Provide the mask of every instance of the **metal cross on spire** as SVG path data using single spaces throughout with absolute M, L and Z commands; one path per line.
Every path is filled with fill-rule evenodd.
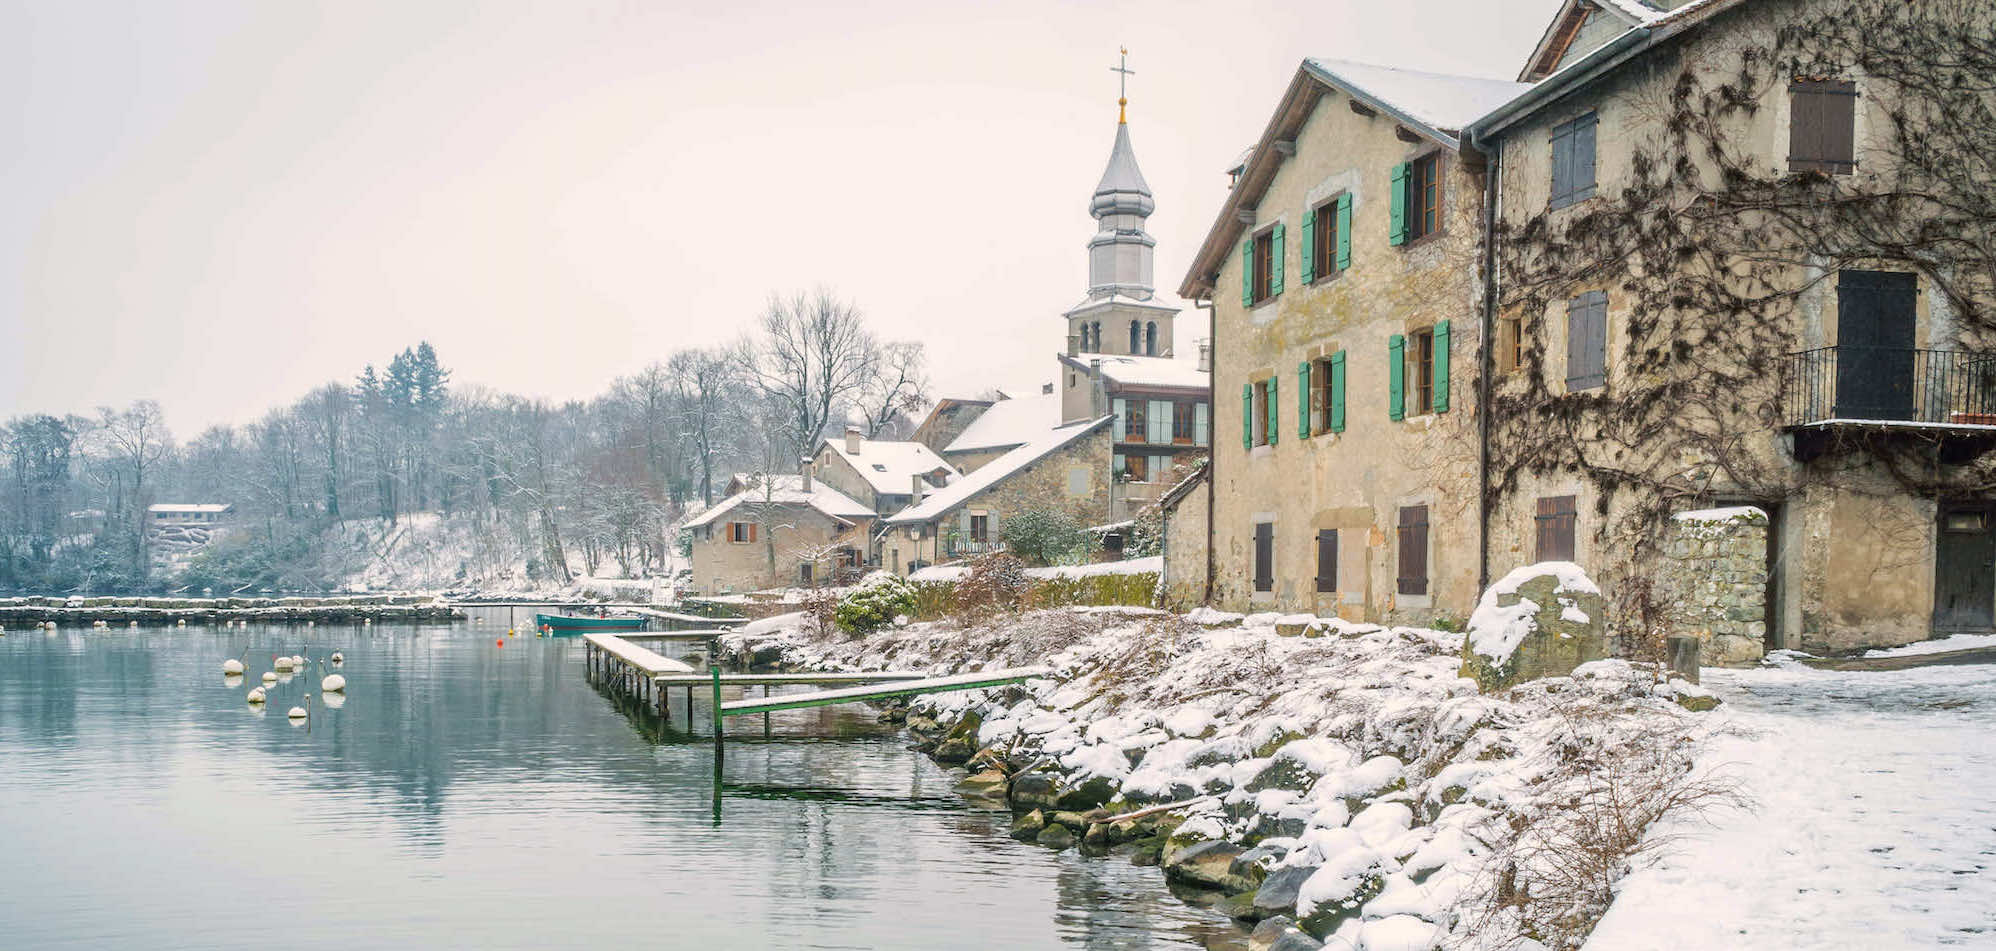
M 1111 71 L 1119 73 L 1119 124 L 1126 123 L 1127 89 L 1127 77 L 1135 72 L 1127 68 L 1127 47 L 1120 48 L 1121 58 L 1120 64 L 1116 67 L 1112 67 Z

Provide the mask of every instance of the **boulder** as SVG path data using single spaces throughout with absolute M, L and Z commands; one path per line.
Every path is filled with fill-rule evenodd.
M 1041 771 L 1013 776 L 1010 786 L 1010 797 L 1014 810 L 1054 809 L 1060 800 L 1061 788 L 1052 775 Z
M 1528 681 L 1571 674 L 1577 666 L 1609 656 L 1604 597 L 1582 570 L 1572 562 L 1546 562 L 1515 569 L 1485 592 L 1470 619 L 1462 651 L 1461 676 L 1474 679 L 1483 693 L 1498 692 Z
M 1060 793 L 1056 801 L 1056 806 L 1060 809 L 1070 811 L 1084 811 L 1101 807 L 1112 799 L 1118 791 L 1117 785 L 1112 779 L 1102 776 L 1093 776 L 1075 786 Z
M 1046 825 L 1043 814 L 1038 809 L 1015 818 L 1009 833 L 1010 837 L 1023 841 L 1035 841 Z
M 938 762 L 948 764 L 966 763 L 977 751 L 976 741 L 983 717 L 973 712 L 967 714 L 952 727 L 929 755 Z
M 989 769 L 966 777 L 957 783 L 957 790 L 966 796 L 974 798 L 997 799 L 1004 799 L 1007 792 L 1008 778 L 1003 772 L 995 769 Z
M 1233 861 L 1242 851 L 1239 846 L 1224 840 L 1208 840 L 1176 851 L 1164 864 L 1165 874 L 1169 879 L 1201 888 L 1233 893 L 1255 889 L 1256 883 L 1233 873 Z
M 1265 918 L 1272 916 L 1294 914 L 1298 892 L 1303 883 L 1314 873 L 1315 868 L 1310 866 L 1282 866 L 1270 871 L 1255 894 L 1253 905 L 1258 916 Z
M 1296 927 L 1295 922 L 1287 917 L 1278 916 L 1264 919 L 1250 934 L 1247 947 L 1251 951 L 1309 951 L 1323 947 L 1322 943 L 1317 941 Z
M 1057 850 L 1064 850 L 1075 845 L 1076 839 L 1072 831 L 1064 826 L 1056 824 L 1048 824 L 1037 834 L 1036 841 L 1039 845 Z

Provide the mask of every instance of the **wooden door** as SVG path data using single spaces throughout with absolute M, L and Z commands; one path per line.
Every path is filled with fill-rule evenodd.
M 1992 506 L 1986 503 L 1943 505 L 1936 544 L 1934 629 L 1938 632 L 1989 631 L 1996 626 L 1996 535 L 1991 534 Z
M 1911 273 L 1844 270 L 1839 275 L 1837 329 L 1837 395 L 1835 413 L 1838 418 L 1899 421 L 1915 419 L 1915 349 L 1917 277 Z

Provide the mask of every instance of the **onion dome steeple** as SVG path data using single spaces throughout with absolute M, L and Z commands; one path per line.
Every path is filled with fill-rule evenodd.
M 1099 221 L 1098 231 L 1088 244 L 1090 255 L 1090 298 L 1118 295 L 1147 299 L 1153 295 L 1152 259 L 1155 239 L 1145 231 L 1146 218 L 1156 208 L 1152 193 L 1138 166 L 1130 140 L 1126 110 L 1126 85 L 1119 97 L 1119 119 L 1109 161 L 1090 201 L 1090 214 Z M 1127 53 L 1123 50 L 1123 64 L 1112 68 L 1124 83 L 1133 71 L 1127 70 Z

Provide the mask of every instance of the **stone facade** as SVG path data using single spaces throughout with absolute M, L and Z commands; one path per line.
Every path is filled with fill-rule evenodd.
M 1673 518 L 1667 534 L 1657 591 L 1670 612 L 1670 633 L 1694 635 L 1699 639 L 1701 664 L 1716 666 L 1751 666 L 1763 658 L 1768 570 L 1769 519 L 1759 508 L 1743 507 L 1680 513 Z
M 902 575 L 919 565 L 933 565 L 989 550 L 999 545 L 1005 519 L 1024 511 L 1064 511 L 1081 526 L 1105 523 L 1110 508 L 1112 487 L 1104 461 L 1110 453 L 1111 437 L 1109 425 L 1103 424 L 1030 462 L 930 519 L 917 522 L 891 520 L 882 540 L 883 567 Z M 987 519 L 986 539 L 981 543 L 969 538 L 973 514 Z
M 991 400 L 946 398 L 939 400 L 912 437 L 913 441 L 921 442 L 939 454 L 993 404 Z M 953 458 L 951 463 L 966 471 L 970 469 Z
M 808 506 L 774 505 L 740 508 L 721 517 L 715 523 L 692 530 L 691 553 L 693 591 L 710 594 L 733 593 L 805 584 L 803 565 L 812 564 L 811 582 L 824 582 L 834 575 L 837 558 L 828 551 L 848 547 L 864 553 L 873 522 L 863 519 L 848 520 L 846 525 Z M 754 542 L 731 542 L 728 527 L 730 522 L 747 522 L 756 525 Z
M 1475 354 L 1479 353 L 1479 241 L 1483 174 L 1447 143 L 1410 130 L 1306 71 L 1299 74 L 1271 132 L 1288 151 L 1257 199 L 1229 196 L 1252 225 L 1217 227 L 1207 242 L 1225 242 L 1217 271 L 1189 275 L 1180 295 L 1211 297 L 1215 313 L 1213 445 L 1215 604 L 1231 610 L 1287 610 L 1378 622 L 1422 623 L 1466 617 L 1479 595 Z M 1391 175 L 1396 165 L 1432 154 L 1440 155 L 1442 207 L 1438 230 L 1399 246 L 1389 243 Z M 1350 265 L 1301 282 L 1304 216 L 1342 194 L 1350 195 Z M 1442 412 L 1433 401 L 1417 405 L 1413 364 L 1403 358 L 1402 419 L 1389 412 L 1391 341 L 1434 331 L 1449 372 L 1435 384 L 1447 394 Z M 1240 240 L 1282 226 L 1284 290 L 1250 306 L 1244 304 Z M 1310 364 L 1312 381 L 1338 353 L 1344 366 L 1345 429 L 1332 432 L 1321 402 L 1299 403 L 1300 364 Z M 1425 585 L 1400 583 L 1401 513 L 1426 510 Z M 1257 590 L 1254 580 L 1256 531 L 1259 524 L 1272 525 L 1273 589 Z M 1337 562 L 1329 591 L 1319 591 L 1319 532 L 1336 531 Z M 1260 440 L 1268 415 L 1258 397 L 1243 392 L 1273 381 L 1276 387 L 1274 440 Z M 1301 434 L 1297 419 L 1306 406 L 1312 417 L 1309 436 Z

